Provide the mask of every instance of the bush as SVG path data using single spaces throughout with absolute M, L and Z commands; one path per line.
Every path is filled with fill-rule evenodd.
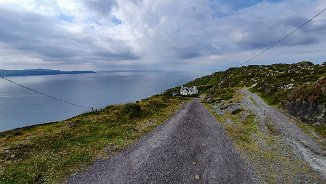
M 129 116 L 127 117 L 133 118 L 140 117 L 142 113 L 141 108 L 141 106 L 135 103 L 128 103 L 130 104 L 126 104 L 123 109 L 123 113 L 127 114 Z

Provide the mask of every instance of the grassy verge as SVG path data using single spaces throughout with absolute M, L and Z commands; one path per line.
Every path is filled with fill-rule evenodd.
M 155 96 L 136 103 L 110 106 L 100 111 L 87 113 L 61 122 L 57 122 L 43 125 L 0 133 L 0 183 L 60 183 L 68 176 L 73 173 L 84 169 L 91 163 L 97 159 L 107 158 L 131 144 L 137 139 L 150 131 L 163 122 L 175 112 L 180 107 L 180 103 L 187 100 L 183 98 L 166 98 L 163 96 Z

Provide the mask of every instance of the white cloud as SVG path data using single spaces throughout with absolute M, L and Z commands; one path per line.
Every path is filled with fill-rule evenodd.
M 174 69 L 187 67 L 194 69 L 209 69 L 232 66 L 238 64 L 284 36 L 326 6 L 326 2 L 322 0 L 284 0 L 280 2 L 262 2 L 234 8 L 233 3 L 223 0 L 181 0 L 177 1 L 167 0 L 90 0 L 26 0 L 22 1 L 16 0 L 7 1 L 0 0 L 0 15 L 7 16 L 0 18 L 1 23 L 0 30 L 1 34 L 0 39 L 0 68 L 5 68 L 11 66 L 8 62 L 19 61 L 21 67 L 39 67 L 48 66 L 69 67 L 85 67 L 103 69 L 104 66 L 118 68 L 159 68 Z M 284 42 L 279 49 L 272 51 L 274 55 L 283 54 L 279 58 L 290 58 L 296 61 L 303 55 L 296 55 L 290 51 L 304 51 L 309 47 L 317 51 L 312 54 L 306 54 L 309 58 L 319 60 L 325 56 L 320 48 L 325 45 L 326 25 L 326 13 Z M 268 62 L 274 62 L 273 55 L 265 54 L 255 60 L 263 63 Z

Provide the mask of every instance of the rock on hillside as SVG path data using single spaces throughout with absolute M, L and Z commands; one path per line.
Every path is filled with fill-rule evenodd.
M 305 122 L 317 125 L 326 125 L 326 79 L 323 78 L 312 84 L 307 84 L 295 89 L 290 93 L 288 98 L 285 102 L 284 105 L 290 114 L 301 118 Z

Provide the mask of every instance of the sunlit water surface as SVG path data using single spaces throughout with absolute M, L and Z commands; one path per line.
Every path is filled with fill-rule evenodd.
M 152 71 L 112 71 L 108 72 L 100 72 L 92 74 L 64 75 L 40 76 L 16 77 L 9 77 L 12 80 L 55 97 L 61 98 L 70 102 L 92 107 L 97 108 L 102 108 L 111 104 L 117 104 L 131 102 L 145 98 L 164 91 L 169 88 L 183 84 L 189 81 L 206 74 L 202 72 L 174 72 Z M 14 85 L 3 80 L 0 80 L 0 132 L 12 129 L 36 124 L 62 120 L 72 117 L 89 110 L 61 103 Z

